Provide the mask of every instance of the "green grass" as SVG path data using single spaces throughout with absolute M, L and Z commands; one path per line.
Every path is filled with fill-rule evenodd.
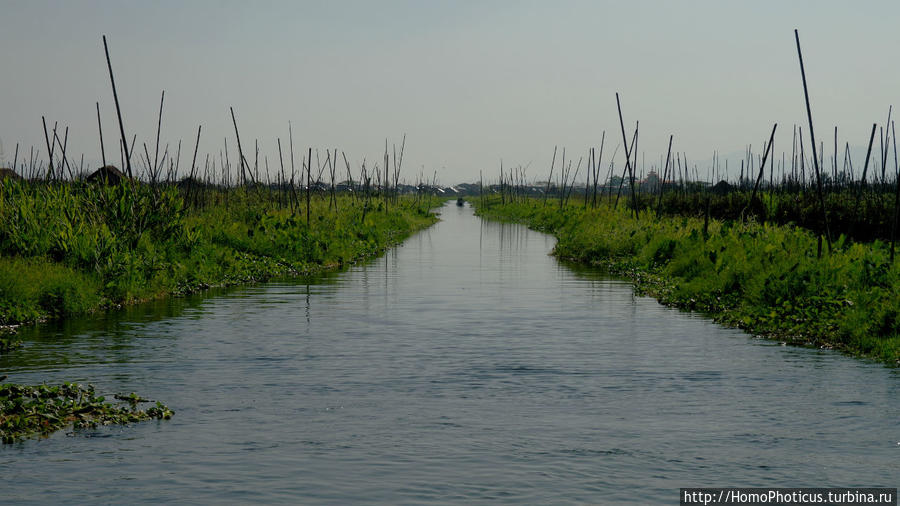
M 6 180 L 0 187 L 0 325 L 63 317 L 161 297 L 198 291 L 213 286 L 224 286 L 340 268 L 375 255 L 437 219 L 429 210 L 438 201 L 400 198 L 385 208 L 381 199 L 338 196 L 336 211 L 326 196 L 313 196 L 308 224 L 305 209 L 294 211 L 267 192 L 246 189 L 216 190 L 197 207 L 186 207 L 178 188 L 135 185 L 104 186 L 81 183 L 32 183 Z
M 0 314 L 4 323 L 14 323 L 31 320 L 44 316 L 62 316 L 86 312 L 99 304 L 100 283 L 95 276 L 49 260 L 43 257 L 32 258 L 10 257 L 1 257 L 0 263 Z
M 746 222 L 710 220 L 706 235 L 702 219 L 671 217 L 656 218 L 647 211 L 635 220 L 626 209 L 612 210 L 604 204 L 597 209 L 586 209 L 579 203 L 560 209 L 558 205 L 537 200 L 503 204 L 492 199 L 479 206 L 478 213 L 487 218 L 520 222 L 557 236 L 556 256 L 602 267 L 610 272 L 631 278 L 639 290 L 655 297 L 665 304 L 707 313 L 723 324 L 743 328 L 750 332 L 791 343 L 838 349 L 857 356 L 869 357 L 888 364 L 900 364 L 900 267 L 890 263 L 888 249 L 883 242 L 853 243 L 840 237 L 831 254 L 817 255 L 817 237 L 803 228 Z

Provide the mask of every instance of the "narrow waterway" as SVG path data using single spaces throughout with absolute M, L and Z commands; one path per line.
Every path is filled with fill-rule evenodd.
M 517 225 L 485 222 L 452 204 L 442 208 L 442 221 L 372 262 L 321 279 L 256 285 L 204 298 L 180 299 L 22 333 L 27 347 L 0 359 L 0 371 L 16 383 L 90 381 L 103 393 L 134 392 L 163 401 L 177 412 L 173 420 L 65 433 L 0 447 L 0 501 L 7 503 L 344 503 L 365 502 L 393 504 L 475 502 L 553 503 L 677 502 L 679 486 L 897 486 L 900 452 L 900 372 L 833 352 L 780 346 L 633 295 L 630 284 L 557 262 L 549 253 L 554 239 Z

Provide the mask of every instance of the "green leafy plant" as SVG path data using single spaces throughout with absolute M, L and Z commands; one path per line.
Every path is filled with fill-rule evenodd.
M 32 386 L 7 383 L 0 385 L 0 439 L 4 443 L 10 443 L 35 435 L 46 435 L 70 426 L 77 428 L 92 428 L 102 425 L 125 424 L 154 419 L 170 419 L 175 413 L 159 402 L 147 410 L 140 410 L 138 404 L 149 402 L 133 393 L 128 396 L 115 396 L 126 404 L 108 403 L 103 396 L 97 395 L 92 385 L 84 386 L 73 383 L 64 383 L 60 385 L 40 385 Z

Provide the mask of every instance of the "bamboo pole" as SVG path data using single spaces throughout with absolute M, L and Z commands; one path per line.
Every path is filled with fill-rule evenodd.
M 798 32 L 795 28 L 795 37 L 800 65 L 805 97 L 810 134 L 817 185 L 820 208 L 824 222 L 825 235 L 830 253 L 832 244 L 830 233 L 827 213 L 824 200 L 818 157 L 816 151 L 815 139 L 809 99 L 807 83 L 800 45 Z
M 549 195 L 551 184 L 552 178 L 558 146 L 554 146 L 554 150 L 547 182 L 546 189 L 544 196 L 545 205 L 546 205 L 546 201 Z
M 761 181 L 764 175 L 764 168 L 773 144 L 775 132 L 777 128 L 777 123 L 775 123 L 772 130 L 769 141 L 768 140 L 760 166 L 759 172 L 752 191 L 750 199 L 747 205 L 744 209 L 745 210 L 751 206 L 755 197 Z M 742 210 L 742 215 L 745 213 Z
M 593 181 L 592 202 L 592 208 L 595 208 L 597 204 L 597 195 L 598 177 L 602 162 L 602 156 L 604 148 L 605 140 L 605 129 L 602 133 L 600 150 L 597 158 L 595 161 L 595 165 Z
M 244 185 L 246 184 L 246 177 L 244 163 L 245 160 L 243 154 L 239 134 L 234 112 L 232 107 L 230 107 L 230 110 L 232 118 L 235 131 L 236 137 L 239 153 L 239 158 L 241 174 L 241 184 Z
M 890 127 L 891 123 L 892 105 L 889 105 L 887 120 L 883 129 L 882 146 L 882 173 L 881 177 L 883 186 L 885 184 L 887 160 L 890 143 L 888 137 L 889 132 L 887 129 Z
M 589 150 L 588 158 L 587 171 L 586 169 L 587 178 L 585 186 L 584 197 L 584 209 L 587 209 L 589 201 L 590 194 L 589 189 L 590 187 L 591 177 L 596 171 L 596 165 L 595 148 L 591 147 Z
M 338 214 L 338 204 L 336 196 L 336 185 L 335 181 L 336 177 L 337 154 L 338 150 L 335 147 L 333 156 L 331 159 L 330 173 L 331 181 L 331 203 L 333 203 L 335 213 Z
M 190 173 L 190 177 L 188 181 L 188 202 L 191 199 L 193 186 L 195 175 L 196 160 L 199 146 L 199 142 L 201 134 L 202 125 L 198 126 L 197 136 L 195 144 L 195 148 L 192 160 L 192 164 Z
M 896 231 L 898 224 L 898 219 L 900 219 L 900 170 L 898 170 L 898 161 L 896 137 L 894 123 L 892 120 L 891 127 L 891 132 L 893 139 L 893 145 L 895 168 L 895 192 L 894 213 L 891 230 L 890 255 L 890 261 L 893 265 L 895 250 Z
M 122 146 L 125 151 L 123 159 L 126 164 L 128 178 L 133 178 L 131 163 L 131 156 L 128 148 L 123 121 L 113 74 L 106 37 L 104 34 L 102 37 L 105 51 L 111 83 L 117 114 L 120 130 Z
M 870 136 L 866 157 L 859 187 L 856 193 L 855 205 L 855 209 L 858 213 L 859 202 L 862 192 L 866 185 L 867 170 L 868 168 L 871 155 L 872 146 L 877 125 L 873 122 L 872 130 Z
M 162 90 L 159 113 L 158 120 L 158 127 L 156 139 L 155 152 L 153 166 L 153 172 L 158 175 L 159 171 L 158 163 L 159 147 L 161 128 L 161 124 L 165 91 L 166 90 Z
M 286 180 L 283 159 L 280 138 L 278 138 L 277 141 L 279 157 L 280 167 L 280 193 L 284 194 L 285 190 L 284 185 L 286 184 Z M 291 201 L 291 207 L 293 213 L 293 201 Z
M 881 173 L 880 180 L 882 187 L 884 183 L 886 157 L 887 155 L 885 149 L 885 144 L 884 127 L 879 127 L 880 148 L 881 156 L 879 161 L 882 161 L 881 166 Z M 876 172 L 876 179 L 878 178 L 878 174 Z
M 53 150 L 55 147 L 55 143 L 51 146 L 47 129 L 45 117 L 42 116 L 43 127 L 44 131 L 45 141 L 47 146 L 49 157 L 48 173 L 45 175 L 48 180 L 52 177 L 53 173 Z M 55 135 L 56 127 L 54 124 L 54 137 Z
M 666 161 L 662 178 L 660 181 L 659 196 L 657 208 L 656 212 L 656 216 L 659 217 L 660 216 L 663 194 L 664 187 L 665 183 L 665 179 L 668 174 L 668 170 L 669 164 L 671 157 L 671 149 L 674 135 L 670 133 L 670 138 L 669 140 Z
M 307 228 L 309 227 L 310 221 L 310 201 L 311 179 L 311 161 L 312 151 L 311 146 L 308 151 L 307 166 L 307 180 L 306 203 L 307 210 L 306 214 Z
M 618 185 L 617 194 L 614 205 L 613 204 L 613 209 L 617 209 L 617 205 L 620 198 L 622 187 L 624 183 L 629 171 L 627 163 L 623 170 L 622 175 Z M 632 144 L 632 150 L 637 138 L 637 126 L 633 135 Z M 631 152 L 627 146 L 626 142 L 626 161 L 630 160 Z
M 74 177 L 66 155 L 68 134 L 69 127 L 67 126 L 65 131 L 63 143 L 60 144 L 62 149 L 61 155 L 62 161 L 60 162 L 60 166 L 59 170 L 60 174 L 60 178 L 61 180 L 63 175 L 62 168 L 65 167 L 69 174 L 70 180 L 74 180 Z M 56 138 L 57 143 L 59 138 Z
M 99 101 L 97 101 L 96 104 L 97 115 L 98 127 L 100 143 L 102 164 L 103 166 L 107 166 L 106 161 L 102 128 L 101 118 L 99 105 Z
M 289 121 L 289 143 L 291 163 L 290 196 L 292 200 L 291 208 L 293 213 L 295 208 L 294 207 L 295 203 L 298 208 L 299 206 L 299 201 L 297 201 L 295 192 L 294 188 L 295 168 L 295 160 L 292 136 L 292 123 L 293 122 Z M 300 179 L 302 185 L 302 167 L 301 172 Z
M 621 109 L 619 94 L 616 91 L 616 99 L 618 112 L 623 140 L 626 152 L 626 171 L 628 172 L 632 196 L 632 200 L 634 204 L 633 209 L 635 218 L 638 218 L 639 214 L 638 209 L 638 204 L 636 200 L 634 185 L 633 167 L 631 166 L 629 154 L 630 152 L 627 141 L 627 137 L 625 133 L 623 117 Z M 635 148 L 633 144 L 631 148 Z
M 832 167 L 833 171 L 832 178 L 832 186 L 836 183 L 838 179 L 837 167 L 838 145 L 838 128 L 839 127 L 835 126 L 834 131 L 834 154 L 832 162 Z

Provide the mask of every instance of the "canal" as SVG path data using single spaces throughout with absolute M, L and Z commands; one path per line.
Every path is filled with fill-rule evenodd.
M 554 239 L 517 225 L 483 221 L 452 203 L 442 208 L 442 221 L 374 261 L 316 279 L 265 283 L 193 298 L 176 299 L 22 331 L 25 348 L 0 358 L 0 371 L 16 383 L 90 382 L 107 395 L 132 392 L 163 401 L 177 412 L 169 421 L 65 432 L 0 447 L 1 498 L 10 503 L 87 502 L 405 504 L 498 501 L 516 503 L 675 503 L 681 486 L 896 486 L 900 456 L 900 371 L 828 351 L 781 346 L 634 295 L 630 284 L 588 269 L 562 264 L 549 255 Z

